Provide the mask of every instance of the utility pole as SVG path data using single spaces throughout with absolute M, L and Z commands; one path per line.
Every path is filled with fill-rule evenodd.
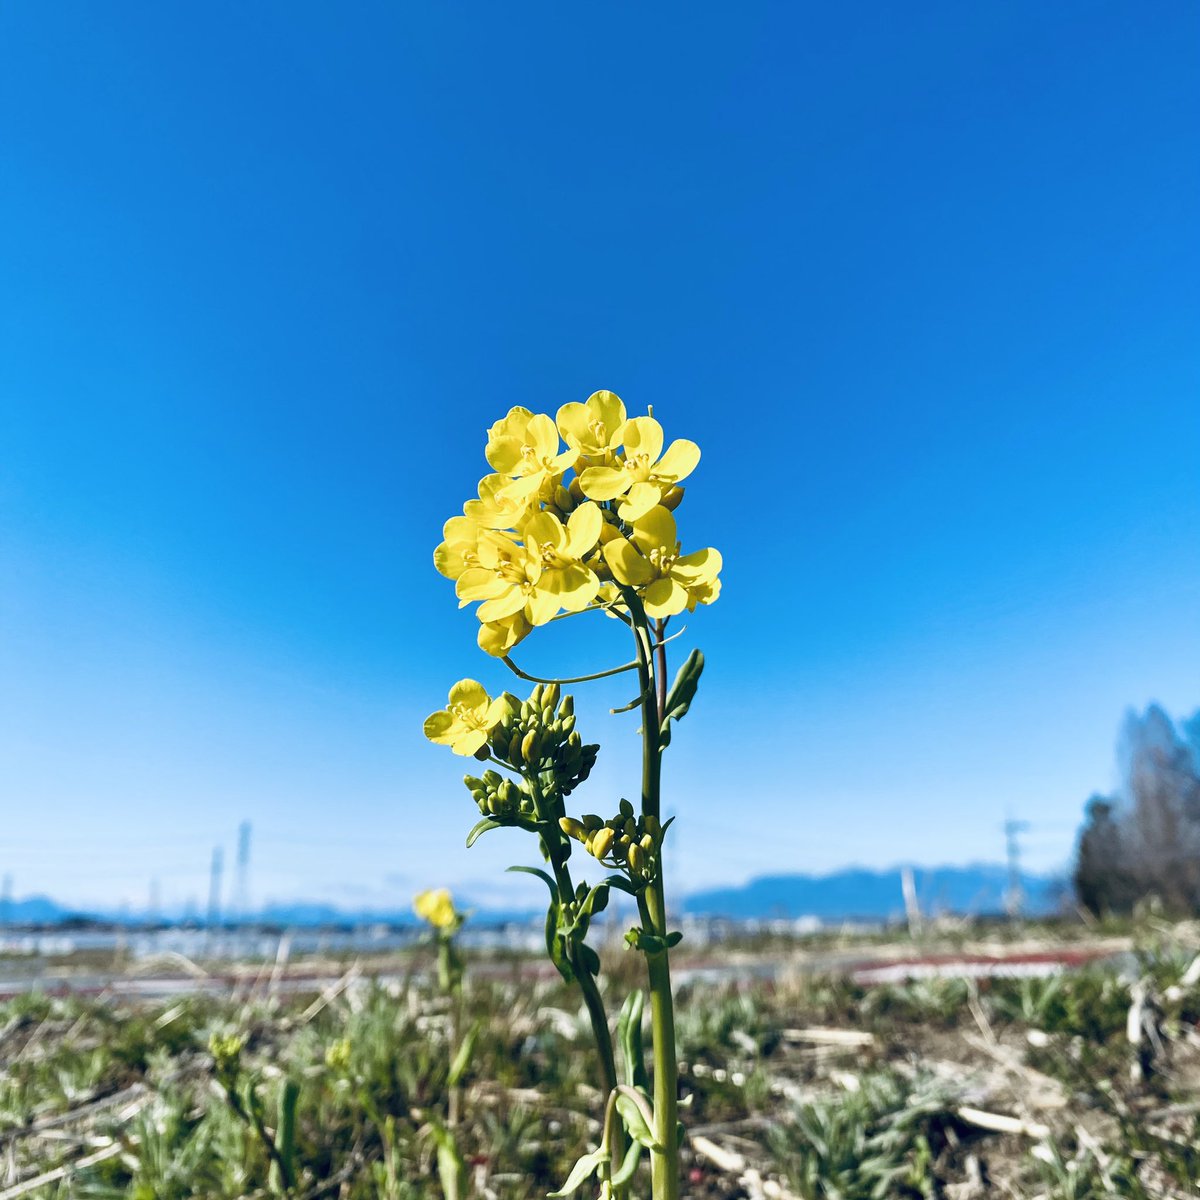
M 211 865 L 210 886 L 206 927 L 211 931 L 216 928 L 220 922 L 221 912 L 221 886 L 223 870 L 223 850 L 218 846 L 213 849 Z
M 1020 879 L 1020 849 L 1017 836 L 1030 828 L 1028 821 L 1014 819 L 1010 816 L 1003 825 L 1006 841 L 1006 853 L 1008 868 L 1008 884 L 1005 895 L 1005 908 L 1010 921 L 1019 918 L 1023 903 L 1024 897 Z
M 248 921 L 250 913 L 249 878 L 251 835 L 252 828 L 250 821 L 243 821 L 239 827 L 235 890 L 232 916 L 235 921 L 242 923 Z

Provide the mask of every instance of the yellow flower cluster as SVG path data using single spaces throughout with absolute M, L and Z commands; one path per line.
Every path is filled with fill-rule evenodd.
M 413 907 L 417 915 L 438 930 L 454 930 L 461 922 L 461 916 L 455 909 L 450 892 L 444 888 L 423 891 L 414 898 Z
M 682 555 L 672 512 L 684 495 L 680 484 L 697 466 L 701 452 L 694 442 L 676 439 L 664 450 L 664 430 L 652 416 L 627 418 L 624 404 L 613 392 L 597 391 L 583 403 L 567 403 L 554 418 L 516 406 L 489 428 L 486 458 L 493 471 L 479 482 L 478 496 L 447 522 L 433 559 L 439 572 L 454 581 L 461 607 L 478 601 L 479 645 L 491 655 L 504 656 L 531 631 L 564 612 L 573 613 L 618 602 L 621 587 L 635 589 L 650 618 L 664 618 L 714 601 L 720 593 L 721 554 L 710 548 Z

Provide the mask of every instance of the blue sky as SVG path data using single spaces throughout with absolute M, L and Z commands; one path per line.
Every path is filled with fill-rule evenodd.
M 205 895 L 209 851 L 254 821 L 254 899 L 305 895 L 348 905 L 403 903 L 416 887 L 449 881 L 485 901 L 529 895 L 500 869 L 533 849 L 507 833 L 461 848 L 473 812 L 452 756 L 423 742 L 419 723 L 463 674 L 507 686 L 429 560 L 440 529 L 482 475 L 484 429 L 513 403 L 549 410 L 605 386 L 705 451 L 680 517 L 685 541 L 723 550 L 725 594 L 688 628 L 711 662 L 700 699 L 670 753 L 667 806 L 678 813 L 674 887 L 737 881 L 757 872 L 999 858 L 1006 812 L 1029 819 L 1028 863 L 1047 870 L 1065 863 L 1084 800 L 1115 782 L 1115 738 L 1124 709 L 1157 700 L 1178 716 L 1200 707 L 1200 403 L 1198 10 L 1193 4 L 647 5 L 41 5 L 26 0 L 0 9 L 0 708 L 1 866 L 24 892 L 140 907 L 155 876 L 167 904 Z M 627 698 L 619 684 L 580 696 L 586 730 L 606 748 L 585 803 L 600 810 L 636 788 L 636 720 L 605 713 Z M 522 650 L 536 669 L 593 669 L 628 657 L 616 625 L 599 619 L 580 634 L 560 625 Z

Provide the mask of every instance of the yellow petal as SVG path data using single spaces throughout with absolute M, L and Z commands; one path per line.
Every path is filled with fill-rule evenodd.
M 523 462 L 522 443 L 517 437 L 499 437 L 489 442 L 485 451 L 485 457 L 495 471 L 505 474 L 514 474 Z
M 568 519 L 566 530 L 567 536 L 567 553 L 576 558 L 582 558 L 593 549 L 599 539 L 604 523 L 601 511 L 596 503 L 586 502 L 574 510 Z
M 587 407 L 604 426 L 607 432 L 609 444 L 615 444 L 615 435 L 626 420 L 626 410 L 622 401 L 615 393 L 605 390 L 600 390 L 593 393 L 586 403 Z
M 456 595 L 464 604 L 489 599 L 500 594 L 509 586 L 494 571 L 479 567 L 471 567 L 463 571 L 456 582 Z
M 596 501 L 607 501 L 624 494 L 630 486 L 632 476 L 627 472 L 613 467 L 595 466 L 585 470 L 579 478 L 580 486 L 586 496 Z
M 538 591 L 547 593 L 555 598 L 556 606 L 572 612 L 581 611 L 594 599 L 599 589 L 599 580 L 591 570 L 581 564 L 545 571 L 539 582 Z
M 454 684 L 449 693 L 449 705 L 452 707 L 460 705 L 468 709 L 485 708 L 491 701 L 483 685 L 472 679 L 463 679 Z
M 477 637 L 480 648 L 494 657 L 503 657 L 513 648 L 531 631 L 532 627 L 521 613 L 505 620 L 481 625 Z
M 484 602 L 476 612 L 480 622 L 489 623 L 503 620 L 519 612 L 524 608 L 526 601 L 525 593 L 519 588 L 510 585 L 505 592 Z
M 630 542 L 623 538 L 617 538 L 606 543 L 603 548 L 603 555 L 614 577 L 619 582 L 628 586 L 638 587 L 648 583 L 654 576 L 654 571 L 650 564 L 635 548 Z
M 544 586 L 547 578 L 557 574 L 557 572 L 548 572 L 542 583 L 527 599 L 524 609 L 524 614 L 534 627 L 546 624 L 557 615 L 561 607 L 557 594 Z
M 659 547 L 674 553 L 677 542 L 676 522 L 672 514 L 662 506 L 656 505 L 648 510 L 635 524 L 631 535 L 634 542 L 644 554 Z
M 637 417 L 626 421 L 621 433 L 621 440 L 624 446 L 626 457 L 637 455 L 644 455 L 652 462 L 656 461 L 661 453 L 664 437 L 661 425 L 652 417 Z
M 579 449 L 594 444 L 590 425 L 592 415 L 585 404 L 578 402 L 570 402 L 560 407 L 556 415 L 556 423 L 563 440 L 570 446 Z
M 672 616 L 681 612 L 688 606 L 688 592 L 677 582 L 669 578 L 656 580 L 647 587 L 643 595 L 643 602 L 647 615 L 657 619 Z
M 694 471 L 700 460 L 701 454 L 700 449 L 696 443 L 681 438 L 673 442 L 654 468 L 654 475 L 674 482 L 685 478 Z
M 714 548 L 706 548 L 679 558 L 671 569 L 671 574 L 687 587 L 711 582 L 719 573 L 722 567 L 722 555 Z
M 560 442 L 559 434 L 554 422 L 548 415 L 538 413 L 529 420 L 526 432 L 526 443 L 532 447 L 538 463 L 557 454 L 559 450 Z
M 624 500 L 618 509 L 618 515 L 626 522 L 636 522 L 661 501 L 662 489 L 651 482 L 637 482 L 632 485 Z
M 451 746 L 453 753 L 464 756 L 473 756 L 487 741 L 487 735 L 483 730 L 475 729 L 467 729 Z
M 445 710 L 441 710 L 428 716 L 423 725 L 424 736 L 433 743 L 449 745 L 453 741 L 452 730 L 458 723 L 451 713 Z
M 548 547 L 557 550 L 565 550 L 568 540 L 567 534 L 558 518 L 551 513 L 539 512 L 526 523 L 523 531 L 527 544 Z

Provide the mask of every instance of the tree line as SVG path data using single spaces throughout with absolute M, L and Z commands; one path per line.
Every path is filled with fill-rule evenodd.
M 1168 912 L 1179 915 L 1200 913 L 1200 712 L 1178 725 L 1156 704 L 1141 713 L 1131 712 L 1124 721 L 1119 746 L 1121 785 L 1115 795 L 1095 795 L 1087 802 L 1085 820 L 1078 837 L 1073 877 L 1075 896 L 1081 907 L 1098 916 L 1128 914 L 1139 900 L 1154 895 Z

